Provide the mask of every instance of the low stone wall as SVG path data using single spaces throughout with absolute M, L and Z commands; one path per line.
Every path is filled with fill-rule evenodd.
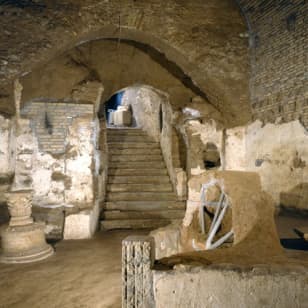
M 153 271 L 153 288 L 155 291 L 155 307 L 160 308 L 193 307 L 197 308 L 210 307 L 228 308 L 249 307 L 260 307 L 283 308 L 295 307 L 300 308 L 305 306 L 307 302 L 308 287 L 307 280 L 308 278 L 307 269 L 303 268 L 288 270 L 283 267 L 257 266 L 249 269 L 225 264 L 220 266 L 212 267 L 184 266 L 182 265 L 171 271 Z
M 194 307 L 198 308 L 209 307 L 233 308 L 244 307 L 299 308 L 304 307 L 307 302 L 308 287 L 307 283 L 308 275 L 308 263 L 287 259 L 281 255 L 279 260 L 275 256 L 271 262 L 259 259 L 259 263 L 246 263 L 245 256 L 235 255 L 232 262 L 223 261 L 212 257 L 212 261 L 192 254 L 178 255 L 170 259 L 171 263 L 167 266 L 169 259 L 164 259 L 162 263 L 154 264 L 152 255 L 155 248 L 151 237 L 139 236 L 131 236 L 122 241 L 122 307 L 129 308 L 141 307 L 152 308 L 163 308 Z

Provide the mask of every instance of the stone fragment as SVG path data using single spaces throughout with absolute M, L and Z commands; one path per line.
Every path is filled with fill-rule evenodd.
M 122 308 L 136 308 L 140 307 L 147 308 L 155 307 L 154 303 L 152 283 L 152 273 L 151 269 L 154 262 L 154 242 L 152 237 L 146 236 L 130 236 L 123 240 L 122 245 Z

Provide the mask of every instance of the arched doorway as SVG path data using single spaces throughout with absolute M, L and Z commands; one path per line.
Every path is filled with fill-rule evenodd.
M 109 99 L 100 106 L 100 113 L 102 125 L 107 128 L 102 130 L 101 140 L 105 140 L 104 145 L 107 151 L 104 167 L 107 173 L 105 200 L 101 214 L 101 225 L 103 229 L 144 228 L 157 228 L 182 219 L 184 215 L 185 202 L 179 200 L 174 184 L 175 174 L 172 157 L 172 126 L 171 122 L 172 110 L 166 94 L 152 87 L 145 85 L 134 85 L 117 92 Z M 115 106 L 120 113 L 122 107 L 128 107 L 132 121 L 127 125 L 115 121 L 107 124 L 104 116 L 111 106 Z M 117 93 L 121 93 L 120 100 Z

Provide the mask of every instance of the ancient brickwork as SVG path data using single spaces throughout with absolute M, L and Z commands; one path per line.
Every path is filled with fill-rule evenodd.
M 286 1 L 272 0 L 268 1 L 250 0 L 238 0 L 249 23 L 250 29 L 251 65 L 251 77 L 250 81 L 251 97 L 251 101 L 254 113 L 254 117 L 262 120 L 266 122 L 273 122 L 280 117 L 283 122 L 288 122 L 298 118 L 308 128 L 308 17 L 308 3 L 304 0 L 294 0 Z
M 71 125 L 74 118 L 93 115 L 93 104 L 60 103 L 52 102 L 30 102 L 21 111 L 22 116 L 32 119 L 32 124 L 34 131 L 37 136 L 40 150 L 44 152 L 48 152 L 54 154 L 59 154 L 65 152 L 66 142 L 66 138 L 69 126 Z

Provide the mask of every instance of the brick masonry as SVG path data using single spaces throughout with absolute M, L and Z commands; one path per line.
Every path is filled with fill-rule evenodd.
M 305 0 L 269 0 L 265 1 L 255 0 L 238 0 L 249 25 L 250 31 L 251 67 L 250 89 L 253 114 L 254 119 L 260 119 L 266 122 L 274 122 L 280 117 L 282 122 L 287 122 L 298 119 L 308 128 L 308 2 Z
M 56 102 L 30 102 L 23 107 L 21 114 L 23 117 L 30 118 L 32 127 L 38 139 L 39 147 L 41 151 L 56 154 L 60 154 L 65 152 L 66 144 L 66 137 L 70 126 L 74 118 L 86 116 L 93 116 L 94 108 L 93 104 L 84 104 Z

